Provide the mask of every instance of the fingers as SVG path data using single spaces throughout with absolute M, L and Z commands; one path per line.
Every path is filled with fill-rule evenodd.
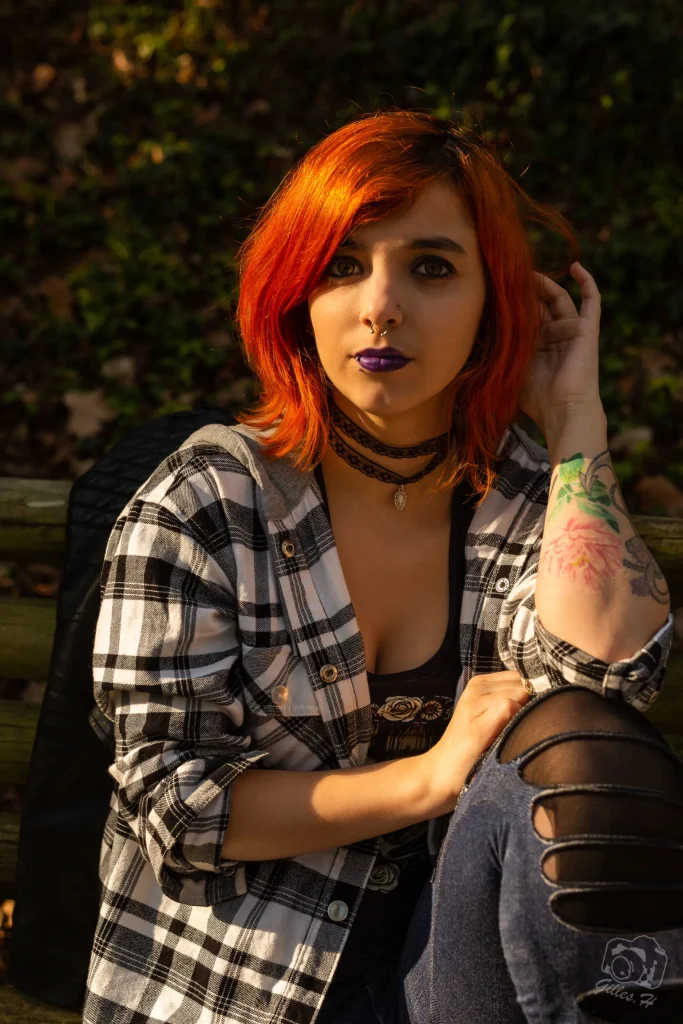
M 567 290 L 547 276 L 535 271 L 533 273 L 544 301 L 550 309 L 553 319 L 563 319 L 575 317 L 579 317 L 595 322 L 599 321 L 601 304 L 601 296 L 594 278 L 577 260 L 571 265 L 570 272 L 579 285 L 581 296 L 581 309 L 579 313 Z
M 565 341 L 572 341 L 577 335 L 577 326 L 575 320 L 565 319 L 561 319 L 544 324 L 543 338 L 545 342 L 549 342 L 553 345 L 559 344 Z
M 486 701 L 482 701 L 482 706 L 472 716 L 473 721 L 483 715 L 490 714 L 500 715 L 505 711 L 504 717 L 510 718 L 519 711 L 530 699 L 528 694 L 523 690 L 515 695 L 510 695 L 496 694 L 494 699 L 490 699 Z
M 553 321 L 552 313 L 550 311 L 546 303 L 539 300 L 538 303 L 542 317 L 542 321 L 544 325 Z
M 471 696 L 477 699 L 485 698 L 490 702 L 490 697 L 508 698 L 525 703 L 531 696 L 524 686 L 524 682 L 519 673 L 509 672 L 510 679 L 498 679 L 481 676 L 472 679 L 465 689 L 463 696 L 471 686 Z
M 471 678 L 470 684 L 476 681 L 483 681 L 494 682 L 523 681 L 520 673 L 515 670 L 505 670 L 488 673 L 479 673 Z
M 542 301 L 546 303 L 554 319 L 576 318 L 579 314 L 571 297 L 565 288 L 553 281 L 545 275 L 534 272 L 542 297 Z
M 579 316 L 592 322 L 598 322 L 600 318 L 601 304 L 601 296 L 595 280 L 590 273 L 578 263 L 572 264 L 572 272 L 580 287 L 582 302 Z
M 530 701 L 530 695 L 522 687 L 515 691 L 508 693 L 502 693 L 496 692 L 482 695 L 483 711 L 487 710 L 489 707 L 509 705 L 511 709 L 511 713 L 515 713 L 518 709 Z

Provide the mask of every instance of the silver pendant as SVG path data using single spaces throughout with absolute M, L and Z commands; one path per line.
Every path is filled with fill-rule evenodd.
M 399 511 L 403 509 L 407 503 L 407 496 L 404 489 L 403 484 L 401 484 L 398 491 L 394 495 L 394 502 L 396 507 Z

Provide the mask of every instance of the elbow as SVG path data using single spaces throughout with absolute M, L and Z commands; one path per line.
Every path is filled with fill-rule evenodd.
M 638 629 L 620 630 L 614 628 L 607 633 L 611 641 L 601 659 L 609 663 L 633 660 L 667 628 L 673 623 L 670 601 L 666 606 L 656 605 L 639 619 Z

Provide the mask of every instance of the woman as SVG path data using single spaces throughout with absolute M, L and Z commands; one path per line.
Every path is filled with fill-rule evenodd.
M 240 253 L 241 285 L 237 313 L 245 354 L 262 387 L 258 404 L 235 427 L 204 427 L 161 464 L 121 513 L 107 547 L 93 660 L 97 715 L 115 724 L 115 792 L 101 850 L 102 905 L 91 959 L 83 1020 L 88 1024 L 199 1024 L 492 1022 L 680 1019 L 683 978 L 683 768 L 642 712 L 660 691 L 673 625 L 666 581 L 631 525 L 610 463 L 598 384 L 599 293 L 592 276 L 576 262 L 570 269 L 582 292 L 579 312 L 563 287 L 535 270 L 521 210 L 574 240 L 566 221 L 523 195 L 483 138 L 426 114 L 390 111 L 361 117 L 315 145 L 268 202 Z M 536 445 L 514 422 L 518 407 L 540 425 L 549 448 Z

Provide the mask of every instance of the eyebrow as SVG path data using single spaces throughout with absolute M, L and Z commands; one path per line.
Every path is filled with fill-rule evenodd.
M 443 250 L 453 252 L 461 256 L 467 256 L 467 251 L 460 243 L 449 237 L 440 235 L 423 238 L 411 239 L 404 243 L 404 247 L 410 249 L 422 249 L 426 248 Z M 339 249 L 354 248 L 363 251 L 367 251 L 368 247 L 359 240 L 353 235 L 348 235 L 346 239 L 340 244 Z

